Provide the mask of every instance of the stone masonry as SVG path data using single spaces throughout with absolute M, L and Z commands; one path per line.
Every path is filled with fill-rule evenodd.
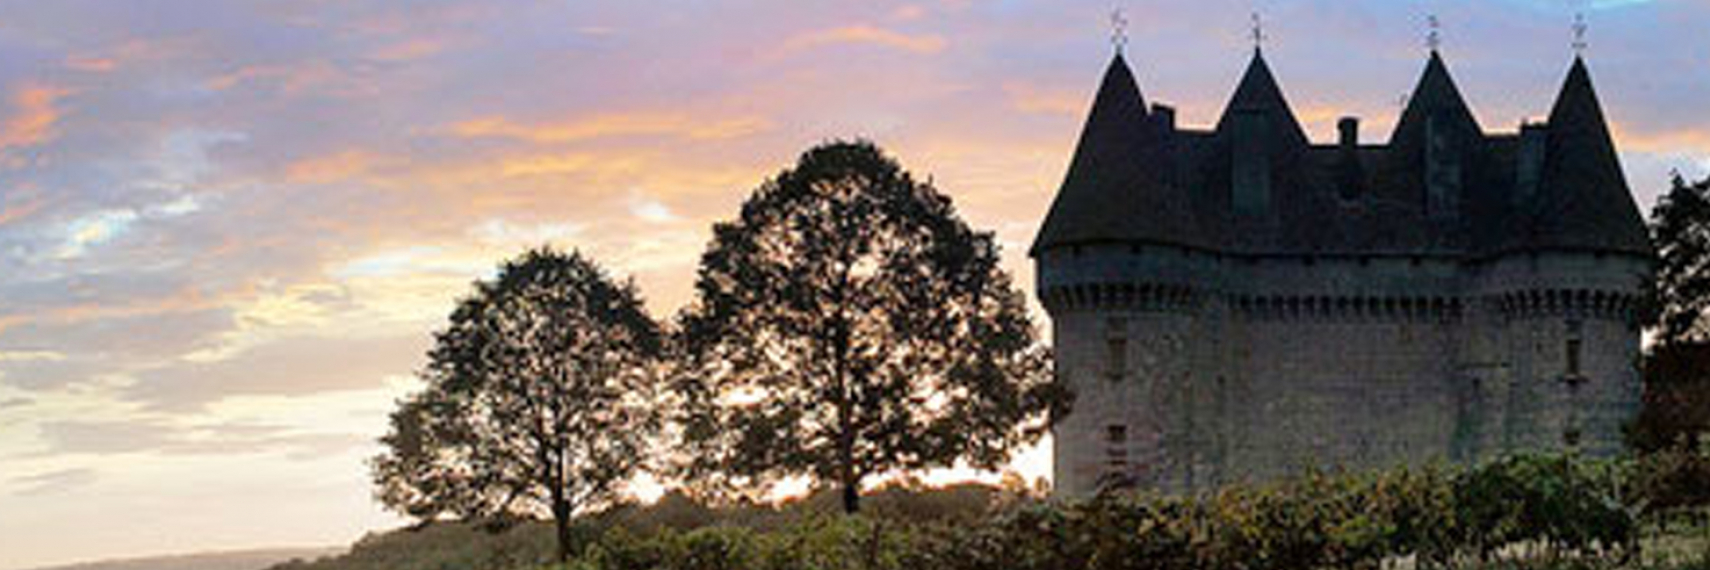
M 1594 455 L 1615 453 L 1638 400 L 1636 303 L 1653 256 L 1583 61 L 1575 59 L 1547 123 L 1523 125 L 1516 133 L 1487 134 L 1479 127 L 1435 51 L 1387 145 L 1359 143 L 1357 119 L 1344 119 L 1337 144 L 1308 142 L 1258 51 L 1215 129 L 1179 129 L 1169 106 L 1147 106 L 1121 54 L 1109 66 L 1064 182 L 1030 252 L 1038 265 L 1038 294 L 1052 318 L 1058 375 L 1077 393 L 1074 409 L 1054 427 L 1056 492 L 1077 497 L 1116 485 L 1179 491 L 1296 472 L 1307 466 L 1375 467 L 1429 460 L 1470 461 L 1513 450 L 1575 448 Z

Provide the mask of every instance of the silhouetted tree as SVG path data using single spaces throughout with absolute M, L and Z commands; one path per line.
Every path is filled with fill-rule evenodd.
M 1710 317 L 1705 314 L 1710 308 L 1710 178 L 1692 184 L 1676 173 L 1670 191 L 1659 198 L 1651 213 L 1649 230 L 1658 255 L 1655 277 L 1648 292 L 1645 322 L 1654 335 L 1643 360 L 1644 395 L 1642 409 L 1629 430 L 1629 442 L 1639 450 L 1648 452 L 1679 444 L 1695 446 L 1706 430 L 1710 430 Z
M 1696 450 L 1701 440 L 1710 435 L 1710 342 L 1676 342 L 1654 346 L 1644 359 L 1643 374 L 1645 386 L 1642 407 L 1629 432 L 1629 441 L 1638 451 L 1651 452 L 1677 445 Z
M 1705 315 L 1710 306 L 1710 178 L 1691 184 L 1677 174 L 1673 179 L 1671 190 L 1659 198 L 1651 213 L 1650 226 L 1653 244 L 1659 255 L 1653 294 L 1654 307 L 1647 319 L 1655 332 L 1655 343 L 1660 346 L 1682 342 L 1710 340 L 1710 319 Z
M 1066 400 L 1051 380 L 1048 353 L 1038 344 L 1022 294 L 999 267 L 998 247 L 990 233 L 973 231 L 958 218 L 947 196 L 913 178 L 870 142 L 833 142 L 808 150 L 795 166 L 762 185 L 743 205 L 738 219 L 715 225 L 713 241 L 702 257 L 696 284 L 698 298 L 680 317 L 686 368 L 675 384 L 682 403 L 687 476 L 706 490 L 761 489 L 782 477 L 800 475 L 841 487 L 845 511 L 856 512 L 863 478 L 879 473 L 954 465 L 959 460 L 987 470 L 1003 464 L 1013 449 L 1042 435 L 1048 408 Z
M 460 302 L 447 329 L 439 333 L 422 376 L 426 390 L 403 400 L 391 418 L 392 431 L 381 439 L 386 450 L 372 461 L 377 498 L 390 509 L 425 521 L 448 515 L 465 518 L 549 515 L 555 522 L 559 559 L 567 559 L 571 552 L 570 520 L 577 512 L 610 502 L 642 465 L 646 443 L 658 424 L 652 396 L 662 338 L 656 324 L 647 316 L 633 283 L 617 285 L 581 255 L 538 248 L 502 265 L 495 280 L 476 282 L 474 294 Z

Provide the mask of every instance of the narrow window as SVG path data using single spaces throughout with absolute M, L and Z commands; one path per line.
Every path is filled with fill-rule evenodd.
M 1567 374 L 1571 376 L 1577 376 L 1581 375 L 1581 349 L 1582 341 L 1577 338 L 1571 338 L 1566 341 L 1566 362 Z
M 1106 374 L 1108 381 L 1115 382 L 1122 380 L 1126 373 L 1127 367 L 1127 354 L 1128 350 L 1126 328 L 1126 320 L 1121 318 L 1111 318 L 1107 323 L 1106 339 L 1107 345 Z
M 1113 475 L 1120 475 L 1127 469 L 1127 441 L 1126 426 L 1122 424 L 1111 424 L 1106 427 L 1106 456 L 1107 466 Z
M 1575 319 L 1567 321 L 1567 331 L 1564 352 L 1566 375 L 1572 378 L 1579 378 L 1582 373 L 1582 340 L 1581 336 L 1582 330 L 1581 321 Z

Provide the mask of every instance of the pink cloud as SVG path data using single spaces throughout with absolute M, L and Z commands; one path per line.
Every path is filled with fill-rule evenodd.
M 830 45 L 856 44 L 876 46 L 894 49 L 920 54 L 935 54 L 946 48 L 948 43 L 943 37 L 936 35 L 912 35 L 868 25 L 853 25 L 811 32 L 797 36 L 785 42 L 787 52 Z
M 574 142 L 605 137 L 650 135 L 675 137 L 693 140 L 718 140 L 742 137 L 763 131 L 770 126 L 769 121 L 758 117 L 742 117 L 706 120 L 678 114 L 644 113 L 612 113 L 573 121 L 538 124 L 519 123 L 500 116 L 481 118 L 457 123 L 448 129 L 451 134 L 465 138 L 503 138 L 520 140 L 539 144 Z
M 62 115 L 58 103 L 71 92 L 59 87 L 41 84 L 26 84 L 13 92 L 9 100 L 13 110 L 10 116 L 0 127 L 0 150 L 33 147 L 51 140 L 56 134 L 55 127 Z

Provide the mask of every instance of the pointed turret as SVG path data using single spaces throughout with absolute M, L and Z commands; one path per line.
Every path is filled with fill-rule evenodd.
M 1530 246 L 1538 248 L 1578 249 L 1632 253 L 1649 256 L 1652 252 L 1644 224 L 1626 181 L 1587 68 L 1582 59 L 1576 57 L 1548 119 L 1543 171 Z
M 1392 180 L 1398 185 L 1398 198 L 1420 205 L 1427 219 L 1451 223 L 1460 218 L 1472 197 L 1465 195 L 1482 150 L 1483 133 L 1439 53 L 1434 48 L 1390 139 Z
M 1255 48 L 1254 54 L 1237 88 L 1226 107 L 1217 125 L 1218 132 L 1225 132 L 1234 126 L 1230 123 L 1236 116 L 1250 114 L 1261 116 L 1268 127 L 1269 137 L 1273 144 L 1307 146 L 1307 139 L 1260 50 Z
M 1200 245 L 1188 206 L 1166 181 L 1167 162 L 1160 156 L 1163 134 L 1147 113 L 1146 105 L 1131 71 L 1120 53 L 1109 64 L 1065 178 L 1029 253 L 1033 256 L 1053 247 L 1102 242 L 1142 242 L 1181 245 Z
M 1255 49 L 1254 54 L 1239 84 L 1218 122 L 1215 134 L 1228 157 L 1229 202 L 1236 220 L 1243 225 L 1272 226 L 1277 220 L 1276 202 L 1284 193 L 1284 186 L 1296 177 L 1293 171 L 1299 157 L 1310 145 L 1259 49 Z M 1248 236 L 1258 236 L 1264 232 L 1254 229 Z
M 1432 50 L 1427 65 L 1413 91 L 1391 137 L 1391 145 L 1407 141 L 1424 139 L 1431 119 L 1436 118 L 1443 127 L 1462 133 L 1478 134 L 1481 130 L 1461 94 L 1439 52 Z

